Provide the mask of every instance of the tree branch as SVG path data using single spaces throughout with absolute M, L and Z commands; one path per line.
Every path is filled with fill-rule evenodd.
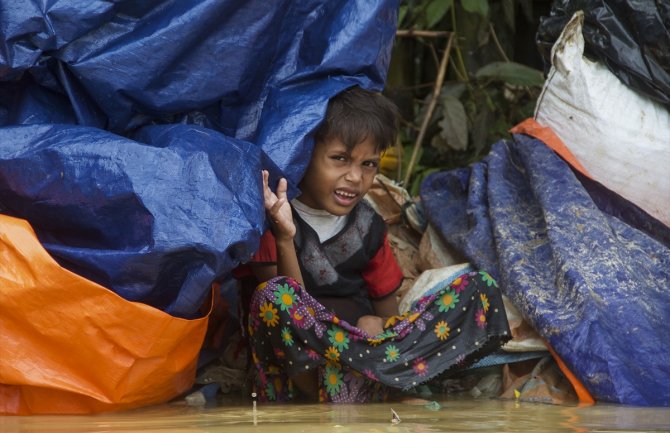
M 409 181 L 413 170 L 413 168 L 416 163 L 417 156 L 433 113 L 436 106 L 443 83 L 453 42 L 453 34 L 450 34 L 447 44 L 440 63 L 438 74 L 433 90 L 429 105 L 424 117 L 416 140 L 414 146 L 411 158 L 407 167 L 407 171 L 405 175 L 404 184 L 405 188 L 408 188 Z
M 411 30 L 396 30 L 396 37 L 426 37 L 433 38 L 450 37 L 451 32 L 443 31 Z

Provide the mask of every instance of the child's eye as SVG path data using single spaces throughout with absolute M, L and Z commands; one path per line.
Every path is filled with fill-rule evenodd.
M 378 161 L 365 161 L 363 164 L 365 167 L 376 168 L 378 167 Z
M 338 161 L 343 161 L 343 162 L 347 160 L 346 156 L 342 155 L 333 155 L 335 156 L 331 156 L 331 159 Z

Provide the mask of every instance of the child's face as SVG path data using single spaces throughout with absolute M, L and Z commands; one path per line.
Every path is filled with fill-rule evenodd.
M 375 143 L 369 138 L 358 144 L 351 151 L 337 138 L 330 138 L 316 144 L 311 160 L 306 173 L 300 184 L 302 194 L 297 198 L 304 204 L 315 209 L 324 210 L 334 215 L 347 215 L 363 197 L 371 187 L 378 169 L 380 154 L 376 149 Z

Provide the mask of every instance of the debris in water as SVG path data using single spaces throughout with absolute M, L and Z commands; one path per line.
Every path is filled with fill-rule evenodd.
M 401 420 L 397 413 L 391 408 L 392 415 L 392 419 L 391 420 L 392 424 L 398 424 L 402 421 Z
M 206 403 L 206 399 L 203 393 L 199 390 L 190 394 L 185 397 L 185 400 L 188 406 L 196 407 L 199 406 L 204 406 Z
M 517 408 L 517 410 L 520 406 L 520 402 L 519 404 L 521 394 L 522 393 L 517 390 L 518 389 L 514 389 L 515 403 L 515 408 Z
M 213 400 L 216 396 L 220 388 L 219 384 L 215 383 L 210 383 L 212 384 L 205 385 L 185 397 L 185 400 L 188 406 L 194 406 L 194 407 L 206 405 L 208 402 Z
M 252 399 L 252 408 L 253 424 L 257 426 L 257 393 L 253 391 L 251 395 Z

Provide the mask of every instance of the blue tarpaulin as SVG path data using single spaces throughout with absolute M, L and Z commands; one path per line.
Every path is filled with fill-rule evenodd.
M 487 270 L 498 279 L 502 290 L 524 314 L 531 324 L 551 345 L 597 400 L 635 405 L 670 406 L 670 254 L 670 229 L 595 182 L 578 175 L 542 142 L 523 135 L 515 135 L 514 140 L 497 142 L 484 160 L 469 167 L 430 175 L 421 185 L 421 195 L 430 223 L 436 227 L 446 242 L 478 267 Z
M 327 1 L 171 0 L 63 0 L 23 2 L 0 0 L 0 212 L 29 220 L 43 244 L 60 264 L 115 291 L 126 299 L 148 303 L 176 316 L 195 317 L 214 280 L 224 277 L 256 250 L 264 221 L 260 176 L 261 167 L 272 169 L 273 177 L 286 176 L 293 188 L 303 174 L 313 145 L 310 134 L 322 119 L 328 99 L 353 84 L 380 91 L 385 80 L 396 26 L 398 0 Z

